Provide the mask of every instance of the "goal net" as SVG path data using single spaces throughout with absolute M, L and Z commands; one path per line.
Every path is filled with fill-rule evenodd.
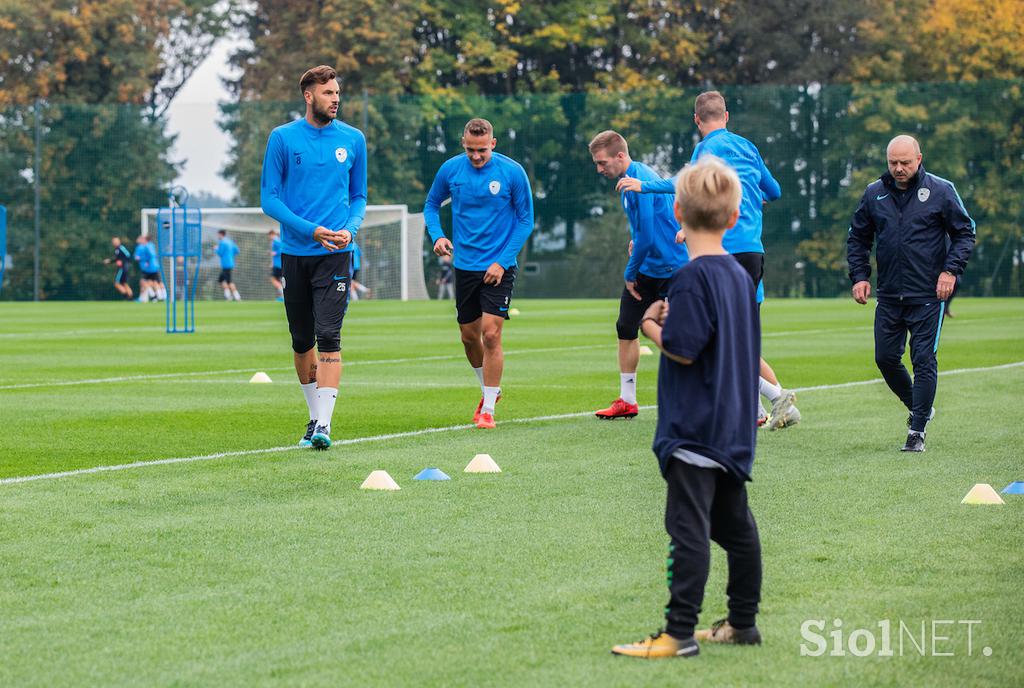
M 361 298 L 415 300 L 429 299 L 424 279 L 422 253 L 424 223 L 422 214 L 410 214 L 404 205 L 367 206 L 366 215 L 356 240 L 361 250 L 359 281 L 371 290 Z M 223 298 L 217 279 L 220 272 L 220 262 L 215 252 L 218 230 L 225 230 L 240 249 L 232 277 L 243 299 L 270 300 L 277 296 L 270 280 L 272 264 L 270 229 L 280 230 L 280 225 L 257 207 L 238 208 L 202 208 L 202 250 L 196 296 L 197 300 Z M 158 208 L 143 208 L 141 215 L 141 233 L 152 238 L 158 237 L 156 222 Z

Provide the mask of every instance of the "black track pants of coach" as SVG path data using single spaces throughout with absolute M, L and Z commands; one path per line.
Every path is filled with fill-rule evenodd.
M 918 305 L 891 304 L 879 301 L 876 306 L 874 327 L 876 363 L 890 389 L 896 394 L 912 414 L 911 428 L 923 432 L 934 401 L 937 384 L 937 363 L 936 354 L 944 309 L 944 304 L 940 302 Z M 908 330 L 910 334 L 911 361 L 914 373 L 913 380 L 902 361 Z
M 743 628 L 754 625 L 760 599 L 762 572 L 760 541 L 755 520 L 749 509 L 745 485 L 719 469 L 697 467 L 673 458 L 669 464 L 667 477 L 668 487 L 665 524 L 671 540 L 668 562 L 668 579 L 670 598 L 666 613 L 666 630 L 672 637 L 683 638 L 692 635 L 700 612 L 710 565 L 710 540 L 716 542 L 727 551 L 728 569 L 727 593 L 730 625 Z

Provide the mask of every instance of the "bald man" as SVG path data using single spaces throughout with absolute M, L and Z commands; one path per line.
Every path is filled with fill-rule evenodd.
M 926 423 L 936 414 L 933 405 L 937 383 L 937 351 L 946 300 L 951 296 L 958 276 L 962 274 L 975 242 L 975 226 L 953 184 L 924 170 L 920 145 L 912 136 L 898 135 L 887 146 L 888 171 L 866 188 L 849 228 L 847 251 L 853 299 L 865 305 L 871 294 L 871 251 L 874 244 L 878 269 L 874 330 L 876 363 L 889 387 L 909 410 L 907 438 L 901 452 L 924 452 Z M 914 376 L 910 376 L 902 362 L 908 331 Z

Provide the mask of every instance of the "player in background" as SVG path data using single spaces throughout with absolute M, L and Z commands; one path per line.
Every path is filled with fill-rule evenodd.
M 332 420 L 341 374 L 341 330 L 350 292 L 352 243 L 363 221 L 367 202 L 367 154 L 365 137 L 360 130 L 336 120 L 340 101 L 340 87 L 335 69 L 322 64 L 303 73 L 298 85 L 305 103 L 305 117 L 275 128 L 269 136 L 261 179 L 261 204 L 264 212 L 281 223 L 285 307 L 292 343 L 294 365 L 309 412 L 309 423 L 299 444 L 325 450 L 331 445 Z
M 158 301 L 163 301 L 166 297 L 160 274 L 160 263 L 155 248 L 149 241 L 147 235 L 140 235 L 137 240 L 133 260 L 138 261 L 141 273 L 139 291 L 139 302 Z
M 130 269 L 132 262 L 132 256 L 127 247 L 123 245 L 119 237 L 115 236 L 110 239 L 114 250 L 113 256 L 104 260 L 103 264 L 113 264 L 118 268 L 115 274 L 114 287 L 125 299 L 130 300 L 133 298 L 133 292 L 129 283 L 130 273 Z
M 482 397 L 473 418 L 477 428 L 490 429 L 495 427 L 494 410 L 501 393 L 500 383 L 503 370 L 502 329 L 506 319 L 517 273 L 517 255 L 533 229 L 534 217 L 531 186 L 524 170 L 515 160 L 494 151 L 497 142 L 491 122 L 474 117 L 465 126 L 461 142 L 465 152 L 446 161 L 438 170 L 424 205 L 425 222 L 438 256 L 454 256 L 457 319 L 466 356 L 480 383 Z M 443 234 L 438 210 L 447 199 L 451 199 L 453 216 L 450 240 Z
M 224 298 L 229 301 L 241 301 L 240 295 L 233 281 L 233 271 L 240 248 L 227 235 L 226 230 L 218 230 L 218 242 L 214 251 L 220 260 L 221 270 L 218 280 L 223 289 Z
M 455 299 L 454 290 L 454 276 L 451 256 L 445 255 L 440 257 L 440 271 L 436 283 L 438 287 L 437 300 Z
M 352 280 L 351 285 L 352 287 L 351 296 L 353 300 L 359 300 L 363 294 L 370 299 L 370 289 L 358 281 L 361 264 L 361 249 L 357 243 L 353 241 Z
M 673 213 L 673 196 L 655 194 L 641 195 L 622 192 L 620 199 L 630 225 L 630 253 L 623 275 L 625 283 L 620 299 L 619 312 L 616 328 L 618 337 L 618 360 L 620 372 L 620 395 L 610 406 L 595 413 L 599 419 L 633 418 L 640 412 L 636 394 L 639 357 L 638 330 L 643 313 L 657 300 L 663 298 L 670 276 L 688 261 L 687 249 L 683 243 L 684 236 Z M 661 180 L 648 165 L 631 159 L 626 140 L 616 132 L 609 130 L 600 133 L 590 142 L 589 149 L 598 173 L 613 180 L 626 176 L 642 180 Z
M 271 243 L 270 254 L 272 263 L 270 280 L 275 289 L 277 295 L 276 300 L 283 303 L 283 286 L 282 279 L 283 275 L 282 266 L 282 243 L 278 231 L 272 228 L 268 233 Z
M 781 188 L 766 166 L 756 146 L 752 142 L 726 129 L 729 118 L 724 97 L 716 90 L 699 94 L 695 101 L 694 121 L 702 137 L 691 157 L 691 162 L 696 162 L 701 156 L 711 154 L 723 160 L 738 173 L 743 189 L 743 199 L 738 223 L 724 235 L 723 246 L 747 271 L 757 288 L 758 305 L 763 301 L 764 248 L 762 243 L 763 221 L 763 206 L 781 197 Z M 760 365 L 759 391 L 773 403 L 770 417 L 759 402 L 758 426 L 769 423 L 770 429 L 777 430 L 796 424 L 802 418 L 795 404 L 795 394 L 783 388 L 770 365 L 762 357 Z M 620 180 L 616 188 L 620 191 L 669 194 L 675 192 L 675 179 L 644 180 L 630 177 Z

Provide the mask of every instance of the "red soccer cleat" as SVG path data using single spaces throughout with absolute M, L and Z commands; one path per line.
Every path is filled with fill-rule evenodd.
M 639 411 L 638 405 L 625 402 L 621 397 L 614 401 L 610 407 L 596 411 L 595 416 L 600 419 L 632 418 L 638 415 Z
M 480 414 L 476 422 L 476 428 L 481 429 L 494 429 L 496 425 L 492 414 L 484 412 Z
M 473 418 L 473 423 L 477 423 L 479 419 L 481 412 L 483 404 L 483 399 L 482 397 L 476 408 Z M 495 407 L 502 398 L 500 392 L 497 397 L 495 403 Z

